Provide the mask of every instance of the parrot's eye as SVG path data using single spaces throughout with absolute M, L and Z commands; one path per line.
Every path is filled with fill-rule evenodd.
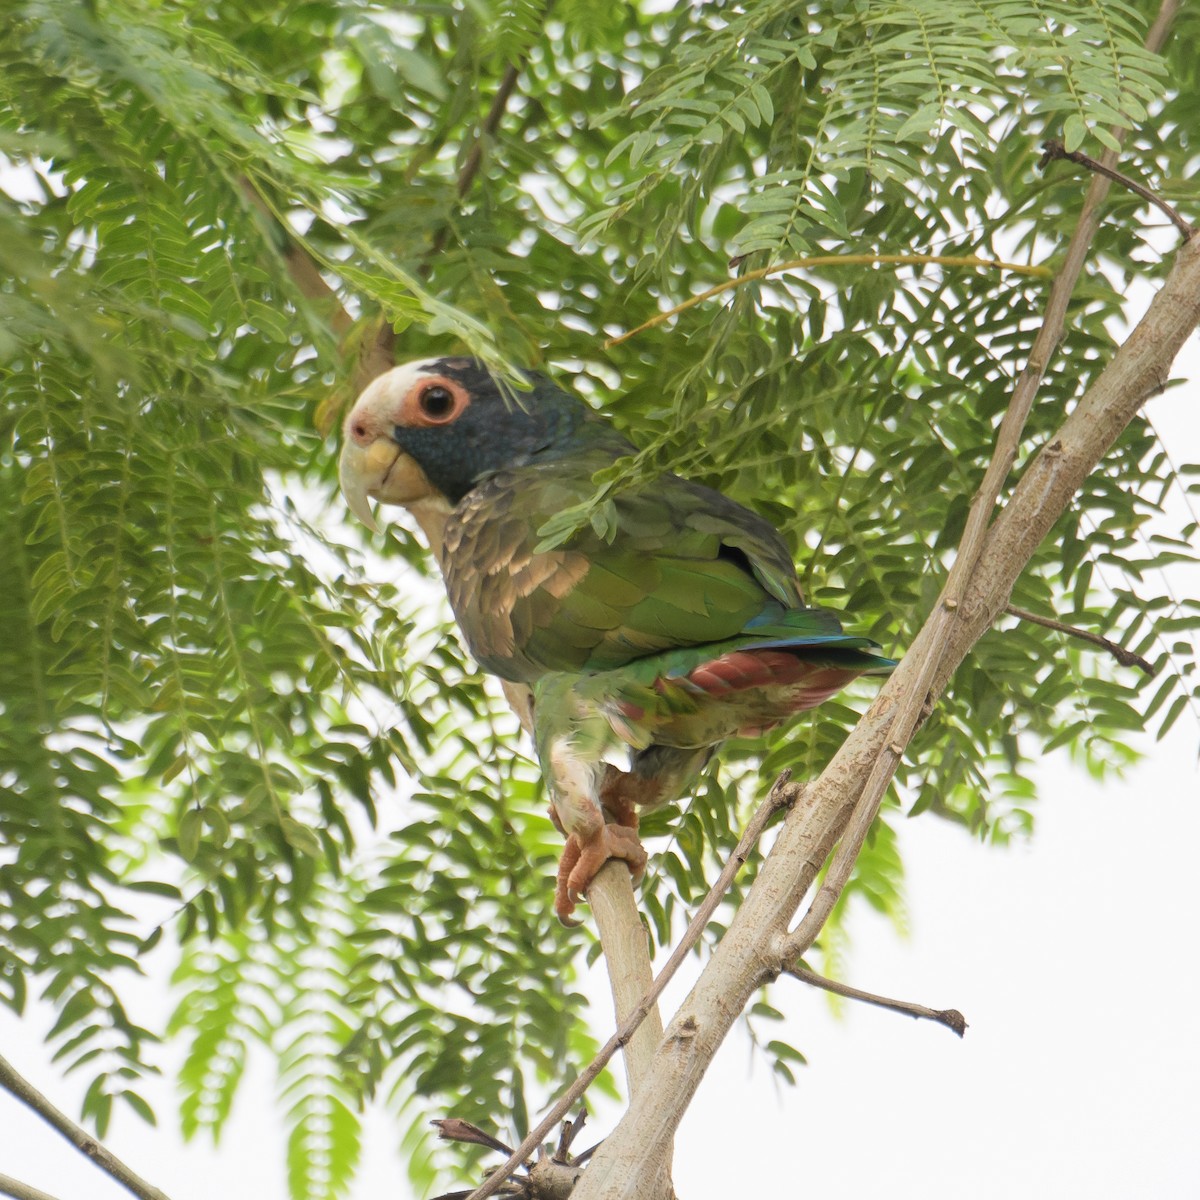
M 470 395 L 460 383 L 443 375 L 422 380 L 406 394 L 398 416 L 400 425 L 408 424 L 417 427 L 430 427 L 450 424 L 458 419 L 470 403 Z
M 456 406 L 455 396 L 446 386 L 435 384 L 425 388 L 418 397 L 418 404 L 421 411 L 426 417 L 434 421 L 443 421 L 451 415 Z

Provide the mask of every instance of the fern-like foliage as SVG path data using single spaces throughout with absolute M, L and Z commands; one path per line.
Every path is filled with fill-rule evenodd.
M 950 151 L 941 171 L 959 173 L 995 150 L 1017 120 L 1029 139 L 1060 133 L 1071 150 L 1090 137 L 1116 148 L 1111 128 L 1129 130 L 1161 93 L 1162 62 L 1140 46 L 1141 21 L 1136 10 L 1124 4 L 940 2 L 936 0 L 905 0 L 811 12 L 795 3 L 750 5 L 713 33 L 702 10 L 677 31 L 674 53 L 618 106 L 596 119 L 631 127 L 608 155 L 609 165 L 625 160 L 632 170 L 608 211 L 597 214 L 584 226 L 598 234 L 660 193 L 666 181 L 685 177 L 667 225 L 693 229 L 703 185 L 750 141 L 763 157 L 738 208 L 743 221 L 735 240 L 741 252 L 808 252 L 823 238 L 848 241 L 844 185 L 862 173 L 874 185 L 923 179 L 936 146 Z
M 1123 168 L 1195 209 L 1197 15 L 1185 8 L 1164 58 L 1144 51 L 1145 4 L 1011 0 L 653 5 L 501 0 L 395 9 L 347 0 L 283 3 L 14 0 L 0 14 L 0 539 L 0 998 L 19 1011 L 35 992 L 58 1006 L 52 1052 L 90 1080 L 86 1112 L 101 1130 L 119 1105 L 148 1115 L 138 1087 L 162 1035 L 181 1040 L 184 1132 L 220 1134 L 250 1054 L 273 1055 L 289 1143 L 281 1156 L 296 1200 L 345 1195 L 359 1154 L 359 1105 L 368 1097 L 389 1107 L 420 1185 L 457 1152 L 429 1145 L 428 1116 L 449 1111 L 512 1136 L 595 1042 L 577 1018 L 576 957 L 595 948 L 548 915 L 556 842 L 515 724 L 458 647 L 423 548 L 400 530 L 372 557 L 340 521 L 329 432 L 351 391 L 360 350 L 390 325 L 397 360 L 466 348 L 495 364 L 546 366 L 608 410 L 643 450 L 596 480 L 597 499 L 546 536 L 603 513 L 612 490 L 670 468 L 718 486 L 772 518 L 792 541 L 808 595 L 901 653 L 937 594 L 1047 294 L 1045 279 L 990 271 L 839 264 L 748 283 L 608 351 L 602 341 L 724 279 L 730 261 L 778 265 L 798 255 L 944 254 L 1054 263 L 1078 215 L 1084 181 L 1067 164 L 1035 169 L 1045 136 L 1098 154 L 1124 133 Z M 890 830 L 901 814 L 933 813 L 999 843 L 1031 828 L 1037 805 L 1022 772 L 1030 759 L 1060 747 L 1100 775 L 1129 761 L 1132 734 L 1200 713 L 1194 637 L 1200 605 L 1165 584 L 1163 570 L 1195 560 L 1197 470 L 1156 435 L 1151 414 L 1133 424 L 1018 582 L 1014 604 L 1120 640 L 1155 664 L 1152 680 L 1048 629 L 1006 618 L 979 644 L 922 732 L 824 948 L 832 963 L 847 952 L 846 914 L 862 903 L 903 920 L 903 875 Z M 808 777 L 830 760 L 867 690 L 768 740 L 730 746 L 693 801 L 646 817 L 653 862 L 642 900 L 655 939 L 667 943 L 729 849 L 758 780 L 786 766 Z M 1138 197 L 1114 191 L 1028 431 L 1027 452 L 1044 440 L 1112 353 L 1130 279 L 1161 274 L 1161 238 Z M 166 1030 L 148 1028 L 127 997 L 141 952 L 164 938 L 177 947 L 177 1014 Z M 751 1035 L 788 1078 L 803 1059 L 765 999 L 749 1016 Z M 515 69 L 518 85 L 489 121 L 500 83 Z

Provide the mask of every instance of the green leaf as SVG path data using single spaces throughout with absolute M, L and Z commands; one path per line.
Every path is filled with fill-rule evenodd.
M 1064 148 L 1069 152 L 1077 151 L 1087 138 L 1089 132 L 1086 121 L 1077 113 L 1073 113 L 1067 116 L 1064 125 Z

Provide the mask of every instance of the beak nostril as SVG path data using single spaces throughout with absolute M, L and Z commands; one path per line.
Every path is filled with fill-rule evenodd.
M 351 430 L 352 436 L 357 440 L 362 440 L 366 438 L 367 434 L 367 429 L 365 423 L 360 420 L 352 424 Z

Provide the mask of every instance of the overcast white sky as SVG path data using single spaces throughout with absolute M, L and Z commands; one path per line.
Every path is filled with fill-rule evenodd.
M 882 920 L 859 920 L 849 974 L 859 985 L 965 1013 L 971 1027 L 961 1042 L 943 1028 L 852 1004 L 835 1020 L 822 993 L 778 985 L 773 1002 L 787 1013 L 786 1033 L 810 1058 L 795 1088 L 779 1087 L 763 1063 L 753 1067 L 745 1038 L 731 1036 L 702 1087 L 677 1142 L 675 1181 L 683 1200 L 758 1194 L 886 1195 L 892 1200 L 1082 1196 L 1102 1200 L 1142 1196 L 1183 1200 L 1200 1196 L 1200 1019 L 1195 856 L 1200 843 L 1196 729 L 1185 723 L 1120 785 L 1095 786 L 1070 767 L 1049 762 L 1038 774 L 1042 795 L 1036 839 L 1003 852 L 982 847 L 946 824 L 925 817 L 901 826 L 913 934 L 902 942 Z M 247 1080 L 223 1144 L 182 1144 L 174 1130 L 167 1087 L 157 1093 L 164 1128 L 152 1131 L 122 1112 L 108 1144 L 174 1200 L 210 1200 L 213 1195 L 283 1200 L 282 1137 L 265 1062 Z M 14 1101 L 0 1100 L 0 1170 L 68 1200 L 118 1200 L 124 1193 Z M 58 1077 L 37 1039 L 45 1020 L 22 1023 L 0 1015 L 0 1044 L 10 1061 L 72 1113 L 78 1109 L 80 1087 Z M 355 1197 L 410 1196 L 386 1116 L 375 1114 Z M 598 1029 L 607 1034 L 609 1020 L 599 979 Z
M 869 989 L 963 1012 L 971 1025 L 963 1042 L 941 1027 L 850 1004 L 836 1020 L 823 994 L 780 983 L 773 1002 L 787 1013 L 786 1036 L 810 1058 L 794 1089 L 778 1087 L 766 1065 L 752 1066 L 745 1038 L 731 1036 L 701 1089 L 677 1141 L 675 1181 L 682 1200 L 748 1195 L 830 1194 L 932 1200 L 1086 1196 L 1093 1200 L 1200 1198 L 1200 983 L 1196 857 L 1200 849 L 1200 730 L 1186 713 L 1166 741 L 1122 781 L 1098 785 L 1058 755 L 1041 765 L 1034 841 L 1002 851 L 984 848 L 956 829 L 927 817 L 901 825 L 912 935 L 904 941 L 872 916 L 858 919 L 847 980 Z M 284 1200 L 283 1141 L 267 1063 L 248 1074 L 222 1146 L 180 1144 L 167 1083 L 151 1096 L 164 1126 L 156 1131 L 121 1112 L 108 1144 L 173 1200 L 209 1200 L 215 1195 Z M 0 1094 L 0 1171 L 67 1200 L 115 1200 L 126 1195 L 21 1106 Z M 23 1023 L 0 1011 L 0 1052 L 61 1107 L 77 1114 L 82 1085 L 59 1077 L 40 1041 L 49 1013 L 36 1009 Z M 411 1196 L 386 1115 L 370 1115 L 366 1157 L 353 1196 L 402 1200 Z M 1200 384 L 1194 383 L 1151 401 L 1149 412 L 1179 461 L 1200 460 Z M 603 981 L 596 979 L 596 1029 L 604 1037 L 612 1027 Z M 1175 372 L 1200 381 L 1196 339 Z M 1172 580 L 1177 593 L 1200 594 L 1197 573 L 1180 572 Z M 681 998 L 686 980 L 669 990 L 666 1012 Z M 591 1123 L 598 1136 L 606 1130 L 603 1111 Z M 437 1191 L 473 1182 L 445 1178 Z

